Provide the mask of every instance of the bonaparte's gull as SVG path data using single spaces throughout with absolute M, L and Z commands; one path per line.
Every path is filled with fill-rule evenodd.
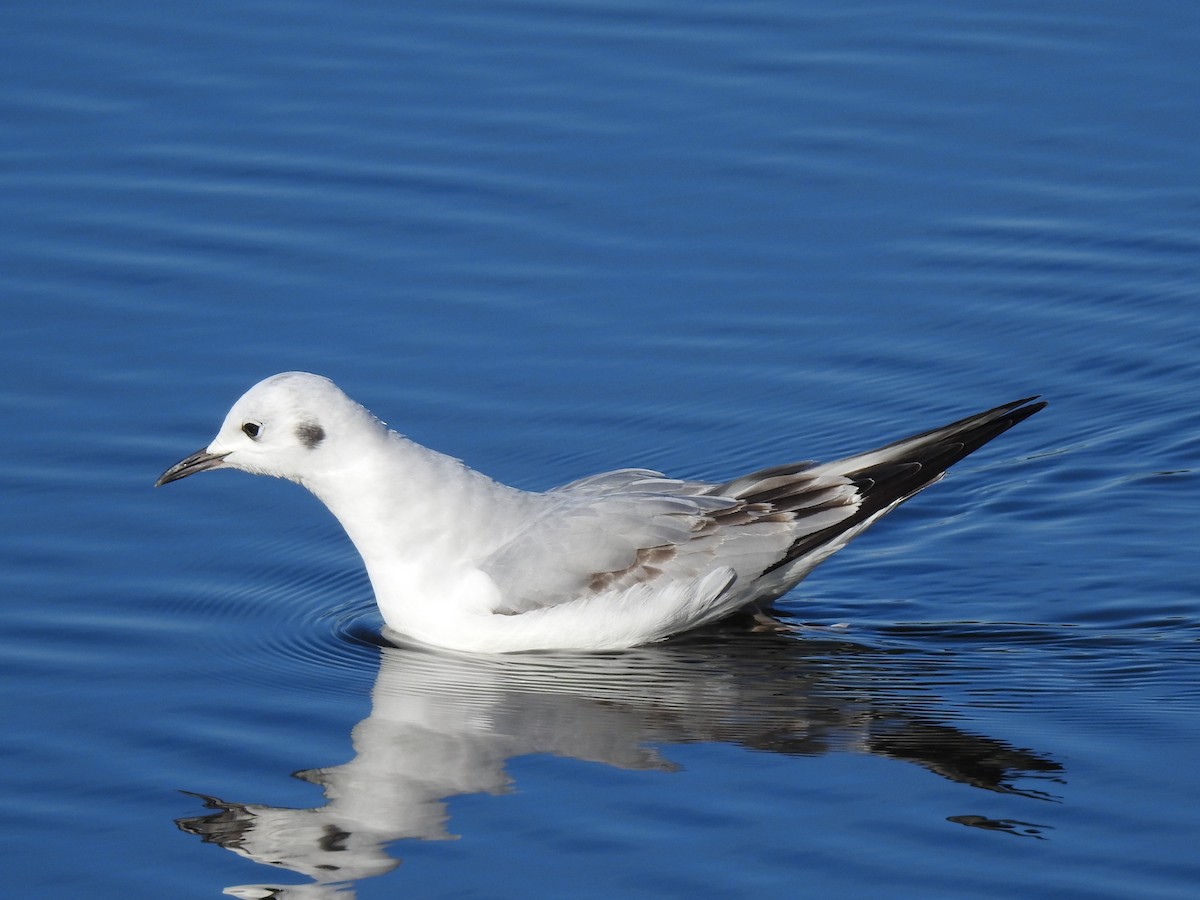
M 383 619 L 391 629 L 421 642 L 464 651 L 501 652 L 541 649 L 612 650 L 657 641 L 741 611 L 761 613 L 817 565 L 884 514 L 943 476 L 946 468 L 1046 406 L 1028 397 L 873 450 L 828 463 L 801 462 L 761 470 L 720 483 L 679 480 L 646 469 L 625 469 L 596 475 L 541 493 L 512 488 L 394 433 L 325 377 L 291 371 L 261 381 L 236 401 L 212 443 L 163 472 L 157 486 L 218 466 L 290 479 L 314 492 L 341 523 L 364 560 Z

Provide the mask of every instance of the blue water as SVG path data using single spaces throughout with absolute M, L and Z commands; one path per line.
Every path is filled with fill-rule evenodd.
M 0 545 L 4 895 L 26 897 L 338 897 L 1195 897 L 1199 891 L 1200 483 L 1200 6 L 1175 2 L 749 3 L 116 3 L 7 3 L 0 32 L 0 398 L 4 542 Z M 780 637 L 730 628 L 626 654 L 475 659 L 382 644 L 371 591 L 354 550 L 319 504 L 293 485 L 219 472 L 153 491 L 158 473 L 211 438 L 231 401 L 261 377 L 294 367 L 327 374 L 400 431 L 513 484 L 538 489 L 625 464 L 714 479 L 781 462 L 857 451 L 1032 392 L 1051 403 L 829 561 L 779 605 L 801 632 Z

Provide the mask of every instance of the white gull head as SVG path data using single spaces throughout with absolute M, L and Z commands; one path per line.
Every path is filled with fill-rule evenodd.
M 303 372 L 285 372 L 263 380 L 246 392 L 231 408 L 214 440 L 206 447 L 166 471 L 156 484 L 164 484 L 209 468 L 228 467 L 251 473 L 283 478 L 304 484 L 313 476 L 338 464 L 338 455 L 355 452 L 355 439 L 384 432 L 384 426 L 360 405 L 349 398 L 328 378 Z

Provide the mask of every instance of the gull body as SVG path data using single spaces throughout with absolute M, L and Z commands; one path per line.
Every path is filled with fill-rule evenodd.
M 796 463 L 758 471 L 721 483 L 680 480 L 639 468 L 603 473 L 540 493 L 505 486 L 452 458 L 416 444 L 388 428 L 326 378 L 298 371 L 275 375 L 254 386 L 233 405 L 213 442 L 162 473 L 158 486 L 207 469 L 228 468 L 293 480 L 313 492 L 341 523 L 365 563 L 382 616 L 391 629 L 419 642 L 470 652 L 505 652 L 545 649 L 614 650 L 656 641 L 743 611 L 761 613 L 822 561 L 891 509 L 942 477 L 946 468 L 1046 405 L 1028 397 L 880 448 L 827 463 Z

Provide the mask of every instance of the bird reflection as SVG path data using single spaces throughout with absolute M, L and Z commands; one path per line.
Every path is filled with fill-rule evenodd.
M 654 747 L 697 742 L 721 742 L 788 755 L 859 752 L 915 763 L 947 779 L 986 790 L 1046 799 L 1052 795 L 1022 785 L 1060 781 L 1061 765 L 1043 755 L 956 728 L 931 691 L 930 657 L 868 648 L 842 641 L 726 630 L 610 655 L 536 654 L 487 657 L 459 655 L 415 647 L 383 647 L 370 715 L 352 729 L 354 758 L 342 765 L 296 772 L 296 776 L 321 787 L 326 803 L 306 810 L 230 802 L 198 794 L 212 813 L 175 820 L 180 828 L 252 860 L 306 875 L 312 883 L 245 885 L 225 890 L 238 897 L 307 900 L 352 897 L 354 882 L 386 873 L 400 864 L 384 847 L 400 839 L 439 840 L 451 838 L 446 800 L 464 794 L 501 793 L 511 788 L 506 761 L 527 754 L 551 754 L 623 768 L 670 772 L 676 767 Z M 962 815 L 951 821 L 974 824 Z

